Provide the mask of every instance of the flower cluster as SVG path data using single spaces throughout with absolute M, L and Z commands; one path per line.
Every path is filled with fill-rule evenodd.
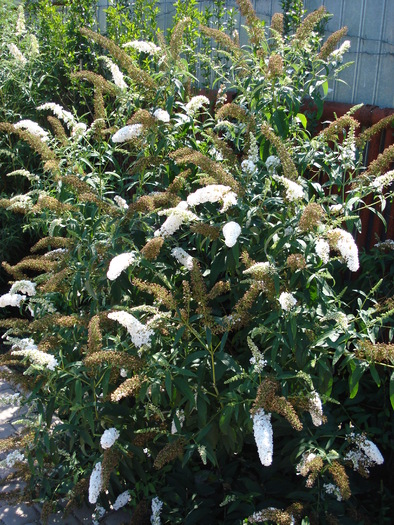
M 345 261 L 350 271 L 355 272 L 359 269 L 358 249 L 356 244 L 351 234 L 348 232 L 339 228 L 334 229 L 329 231 L 327 235 L 328 235 L 330 245 L 335 249 L 339 251 L 342 257 Z
M 241 226 L 237 223 L 233 221 L 230 221 L 224 225 L 222 230 L 223 232 L 224 239 L 226 246 L 231 247 L 233 247 L 236 243 L 238 238 L 241 233 Z
M 18 8 L 18 16 L 15 29 L 15 35 L 19 36 L 26 32 L 25 19 L 24 10 L 23 5 L 19 5 Z
M 169 123 L 170 121 L 170 117 L 169 113 L 165 110 L 158 108 L 153 112 L 153 116 L 158 120 L 164 123 Z
M 370 186 L 381 193 L 383 192 L 384 187 L 389 186 L 394 180 L 394 170 L 390 171 L 377 177 L 371 182 Z
M 90 477 L 89 484 L 89 494 L 88 499 L 91 504 L 95 504 L 102 489 L 102 465 L 99 461 L 94 467 Z
M 351 433 L 347 438 L 350 443 L 354 444 L 357 448 L 348 451 L 344 457 L 345 460 L 351 462 L 353 466 L 353 469 L 365 474 L 368 475 L 370 466 L 381 465 L 384 463 L 384 459 L 380 451 L 377 446 L 363 435 L 356 435 L 355 433 Z
M 10 394 L 2 393 L 4 394 L 0 394 L 0 406 L 9 406 L 11 405 L 16 406 L 20 406 L 22 399 L 22 397 L 20 393 Z
M 110 280 L 114 280 L 127 268 L 136 260 L 135 253 L 133 252 L 127 252 L 119 255 L 113 258 L 110 263 L 109 268 L 107 272 L 107 278 Z
M 124 311 L 117 311 L 115 312 L 111 312 L 108 314 L 108 318 L 116 321 L 126 328 L 131 337 L 133 344 L 138 348 L 144 345 L 150 346 L 150 342 L 151 338 L 154 334 L 153 330 L 150 329 L 145 326 L 132 315 Z
M 143 130 L 143 125 L 138 123 L 137 124 L 133 124 L 123 127 L 116 132 L 112 137 L 112 142 L 117 143 L 121 143 L 125 142 L 130 141 L 140 136 Z
M 209 99 L 205 96 L 201 95 L 197 95 L 197 96 L 192 97 L 185 107 L 186 112 L 191 116 L 192 116 L 202 107 L 209 104 Z
M 315 243 L 315 249 L 316 253 L 320 258 L 324 264 L 327 264 L 329 260 L 330 247 L 328 243 L 328 242 L 324 239 L 319 238 Z
M 179 247 L 177 247 L 172 249 L 171 254 L 177 260 L 184 266 L 189 270 L 193 270 L 193 257 L 189 255 L 186 251 Z
M 266 159 L 265 164 L 269 172 L 275 172 L 277 167 L 279 167 L 281 163 L 279 158 L 277 156 L 271 155 Z
M 131 497 L 129 491 L 125 491 L 118 496 L 114 503 L 112 507 L 116 511 L 125 506 L 131 499 Z
M 127 85 L 124 79 L 124 76 L 117 65 L 113 62 L 107 57 L 102 55 L 101 59 L 105 62 L 106 66 L 110 69 L 113 80 L 116 86 L 123 90 L 127 89 Z
M 26 299 L 26 296 L 13 293 L 7 293 L 0 296 L 0 308 L 10 306 L 16 307 L 20 307 L 22 301 Z
M 237 197 L 236 193 L 232 191 L 230 187 L 228 186 L 217 184 L 208 185 L 195 191 L 187 197 L 187 202 L 189 206 L 196 206 L 203 203 L 210 202 L 212 203 L 220 201 L 224 204 L 221 210 L 220 210 L 223 214 L 230 207 L 237 204 Z
M 335 484 L 331 483 L 327 483 L 323 485 L 323 488 L 327 494 L 334 495 L 332 496 L 336 497 L 337 501 L 342 501 L 342 496 L 340 490 Z
M 53 372 L 59 364 L 56 358 L 52 355 L 39 350 L 37 346 L 32 339 L 28 338 L 20 340 L 13 344 L 11 354 L 28 358 L 33 364 L 40 367 L 44 367 Z
M 25 294 L 29 296 L 35 296 L 36 294 L 36 283 L 34 283 L 28 280 L 21 280 L 13 283 L 10 290 L 10 294 L 20 293 Z
M 262 280 L 265 276 L 273 271 L 273 266 L 268 262 L 259 262 L 250 266 L 250 267 L 243 271 L 243 273 L 247 275 L 251 275 L 254 279 L 258 280 Z
M 145 53 L 151 55 L 157 55 L 161 50 L 162 49 L 154 44 L 154 43 L 146 41 L 134 40 L 123 44 L 124 49 L 125 48 L 130 47 L 136 50 L 141 53 Z
M 333 51 L 330 56 L 331 59 L 337 62 L 342 62 L 344 54 L 350 50 L 351 44 L 349 40 L 345 40 L 341 46 L 336 50 Z
M 282 309 L 285 311 L 289 311 L 297 304 L 297 300 L 295 298 L 291 293 L 287 292 L 282 292 L 279 297 L 279 299 L 278 299 Z
M 116 441 L 119 437 L 120 433 L 119 432 L 116 428 L 112 428 L 105 430 L 101 437 L 100 442 L 101 448 L 106 449 L 111 448 Z
M 304 190 L 299 184 L 283 176 L 274 175 L 274 179 L 281 183 L 285 187 L 286 191 L 285 198 L 290 202 L 301 199 L 305 198 Z
M 16 60 L 18 62 L 23 66 L 27 63 L 27 59 L 26 58 L 16 45 L 12 43 L 11 42 L 8 46 L 9 50 L 12 55 Z
M 254 436 L 257 447 L 260 460 L 263 466 L 268 466 L 272 464 L 273 450 L 273 431 L 271 421 L 271 414 L 266 414 L 261 407 L 253 416 L 253 426 Z
M 6 458 L 0 462 L 0 466 L 3 466 L 7 468 L 13 468 L 16 463 L 26 462 L 25 457 L 23 453 L 22 453 L 18 450 L 14 450 L 6 456 Z
M 323 422 L 323 414 L 322 403 L 320 397 L 316 391 L 313 391 L 309 399 L 309 410 L 312 420 L 312 421 L 315 426 L 320 426 Z
M 114 198 L 114 201 L 121 209 L 126 210 L 128 209 L 128 205 L 125 199 L 120 196 L 116 195 Z
M 64 110 L 64 108 L 58 104 L 54 103 L 45 103 L 45 104 L 38 106 L 36 110 L 48 110 L 52 111 L 55 116 L 61 120 L 65 122 L 65 123 L 69 129 L 73 129 L 78 123 L 74 116 L 73 116 L 71 112 Z
M 151 518 L 151 524 L 154 525 L 161 525 L 160 513 L 163 506 L 163 502 L 157 497 L 156 497 L 152 499 L 151 508 L 152 513 Z
M 38 137 L 44 142 L 48 141 L 49 139 L 49 133 L 46 131 L 34 121 L 28 119 L 24 119 L 13 125 L 17 129 L 23 129 L 34 135 Z
M 158 212 L 158 215 L 168 215 L 168 217 L 159 229 L 154 232 L 154 237 L 161 237 L 165 238 L 173 235 L 182 225 L 185 222 L 193 221 L 198 220 L 198 217 L 193 213 L 188 210 L 188 205 L 186 201 L 181 201 L 175 208 L 171 208 Z

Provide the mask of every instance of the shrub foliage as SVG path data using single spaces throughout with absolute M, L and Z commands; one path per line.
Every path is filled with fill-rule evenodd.
M 35 173 L 21 172 L 29 184 L 28 192 L 0 200 L 1 207 L 24 214 L 28 227 L 39 236 L 29 255 L 16 264 L 2 263 L 10 278 L 11 290 L 0 298 L 1 306 L 19 308 L 19 314 L 1 321 L 9 351 L 1 358 L 6 379 L 24 388 L 20 401 L 30 407 L 25 419 L 25 432 L 2 445 L 12 451 L 7 460 L 27 476 L 31 499 L 46 503 L 45 512 L 66 497 L 67 509 L 87 495 L 97 514 L 129 505 L 133 523 L 194 523 L 360 523 L 360 508 L 364 519 L 388 519 L 389 477 L 381 465 L 390 459 L 390 437 L 394 391 L 392 329 L 392 241 L 379 242 L 370 254 L 360 254 L 354 239 L 362 228 L 361 213 L 367 206 L 379 214 L 392 195 L 391 146 L 366 171 L 362 166 L 362 151 L 374 130 L 357 135 L 359 124 L 350 112 L 312 136 L 304 102 L 309 99 L 320 114 L 329 81 L 341 72 L 346 43 L 339 46 L 344 30 L 325 44 L 315 29 L 327 15 L 323 7 L 307 16 L 290 36 L 284 35 L 281 15 L 275 15 L 272 27 L 265 29 L 247 0 L 238 0 L 247 25 L 251 46 L 240 47 L 236 36 L 201 26 L 202 33 L 220 43 L 219 58 L 205 58 L 218 79 L 219 93 L 214 101 L 193 91 L 193 76 L 182 57 L 184 32 L 191 20 L 181 18 L 173 29 L 169 40 L 134 42 L 123 47 L 88 29 L 80 29 L 86 45 L 99 44 L 105 57 L 106 74 L 80 69 L 71 76 L 76 87 L 92 97 L 89 115 L 79 116 L 49 101 L 38 109 L 51 123 L 51 130 L 7 122 L 0 123 L 0 129 L 12 145 L 23 142 L 39 159 Z M 380 510 L 364 496 L 374 486 L 379 486 Z

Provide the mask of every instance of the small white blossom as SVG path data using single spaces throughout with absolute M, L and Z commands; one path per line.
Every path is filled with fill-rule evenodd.
M 20 406 L 22 401 L 22 397 L 20 393 L 15 393 L 13 394 L 0 394 L 0 406 Z
M 272 516 L 274 511 L 275 512 L 282 512 L 284 511 L 275 507 L 269 507 L 267 508 L 256 512 L 251 516 L 248 518 L 248 522 L 257 523 L 261 523 L 267 521 L 271 521 Z M 295 525 L 295 521 L 293 515 L 290 515 L 290 522 L 285 521 L 291 525 Z
M 151 508 L 151 512 L 152 512 L 150 520 L 151 520 L 151 525 L 161 525 L 160 513 L 163 506 L 163 502 L 157 497 L 156 497 L 152 499 Z
M 243 271 L 244 274 L 249 275 L 258 280 L 263 280 L 264 276 L 273 271 L 273 266 L 268 262 L 259 262 L 252 265 L 247 269 Z
M 287 200 L 291 202 L 299 199 L 303 199 L 305 196 L 302 186 L 291 180 L 283 176 L 274 175 L 274 179 L 280 182 L 284 187 L 285 185 L 286 192 L 285 196 Z
M 12 43 L 11 42 L 8 46 L 9 50 L 12 55 L 16 60 L 18 62 L 22 65 L 24 65 L 27 63 L 27 59 L 25 57 L 16 45 Z
M 338 214 L 342 212 L 344 207 L 343 204 L 342 204 L 338 203 L 340 204 L 330 205 L 330 209 L 331 213 L 336 214 Z
M 120 433 L 119 432 L 116 428 L 111 428 L 106 430 L 105 430 L 101 437 L 100 442 L 100 444 L 103 449 L 110 449 L 119 437 Z
M 388 249 L 393 250 L 394 250 L 394 240 L 390 239 L 389 239 L 377 243 L 373 246 L 382 250 Z
M 124 90 L 128 87 L 125 81 L 124 82 L 124 77 L 118 66 L 107 57 L 105 56 L 101 56 L 103 57 L 100 57 L 105 63 L 111 72 L 114 84 L 122 90 Z
M 351 44 L 349 40 L 345 40 L 339 49 L 333 51 L 330 55 L 330 57 L 334 60 L 338 62 L 342 62 L 343 58 L 343 55 L 350 49 L 351 45 Z
M 78 139 L 79 138 L 86 132 L 87 132 L 87 125 L 81 122 L 80 123 L 76 123 L 73 127 L 71 131 L 71 136 Z
M 279 298 L 279 300 L 281 307 L 284 311 L 288 311 L 292 309 L 297 303 L 297 301 L 294 296 L 290 293 L 286 292 L 282 292 Z
M 229 207 L 237 204 L 237 196 L 235 192 L 233 192 L 229 186 L 213 184 L 198 189 L 187 197 L 187 202 L 189 206 L 196 206 L 203 203 L 210 202 L 212 203 L 220 201 L 224 204 L 221 210 L 220 210 L 223 214 Z
M 327 483 L 323 485 L 323 488 L 327 494 L 334 495 L 332 496 L 336 497 L 337 501 L 341 501 L 342 499 L 342 497 L 340 491 L 338 487 L 332 483 Z
M 99 505 L 96 505 L 95 510 L 92 515 L 92 525 L 99 525 L 99 521 L 103 518 L 106 513 L 106 512 L 105 508 Z
M 254 371 L 259 374 L 263 371 L 267 364 L 267 359 L 266 361 L 262 355 L 258 357 L 253 357 L 249 359 L 250 364 L 254 367 Z
M 150 346 L 150 338 L 154 335 L 154 331 L 150 329 L 145 326 L 133 316 L 127 312 L 123 311 L 117 311 L 108 313 L 108 318 L 109 318 L 118 322 L 127 329 L 128 332 L 134 345 L 138 348 L 144 345 Z
M 19 36 L 26 32 L 25 22 L 25 18 L 23 5 L 19 5 L 18 8 L 18 16 L 15 29 L 15 35 Z
M 113 509 L 116 511 L 125 506 L 131 499 L 131 497 L 129 491 L 125 491 L 119 495 L 113 505 Z
M 48 353 L 40 351 L 32 339 L 26 338 L 17 341 L 12 347 L 11 355 L 17 355 L 28 358 L 34 365 L 41 367 L 45 367 L 49 370 L 53 371 L 59 364 L 56 358 L 52 355 Z
M 6 458 L 0 462 L 0 467 L 13 468 L 14 466 L 17 462 L 26 462 L 25 455 L 18 450 L 14 450 L 6 456 Z
M 40 52 L 39 45 L 37 38 L 35 35 L 31 34 L 30 37 L 30 54 L 34 56 L 39 55 Z
M 141 53 L 145 53 L 151 55 L 157 55 L 161 50 L 162 49 L 154 44 L 155 43 L 144 41 L 134 40 L 123 44 L 124 49 L 125 48 L 130 47 L 136 50 Z
M 33 202 L 30 196 L 28 195 L 16 195 L 9 200 L 10 202 L 9 206 L 6 208 L 9 210 L 17 209 L 21 208 L 25 210 L 29 210 L 33 207 Z
M 375 189 L 381 193 L 383 191 L 384 187 L 389 186 L 394 180 L 394 170 L 392 170 L 382 175 L 377 177 L 371 182 L 370 186 L 374 189 Z
M 127 252 L 119 255 L 113 258 L 109 264 L 109 268 L 107 272 L 107 278 L 112 281 L 114 280 L 127 268 L 136 260 L 135 253 L 133 252 Z
M 0 308 L 10 306 L 16 307 L 20 307 L 21 302 L 26 299 L 26 296 L 12 293 L 7 293 L 1 296 L 0 297 Z
M 244 173 L 251 176 L 257 173 L 257 167 L 255 163 L 251 160 L 249 159 L 245 159 L 241 164 L 241 168 Z
M 330 247 L 327 241 L 323 239 L 318 239 L 315 244 L 315 249 L 316 253 L 320 258 L 324 264 L 328 264 L 329 258 Z
M 177 247 L 172 249 L 171 254 L 173 257 L 189 270 L 193 270 L 193 257 L 189 255 L 186 251 L 179 247 Z
M 112 142 L 117 143 L 121 143 L 129 141 L 140 136 L 143 130 L 143 125 L 138 123 L 129 125 L 128 125 L 118 130 L 112 137 Z
M 95 504 L 102 489 L 102 466 L 101 462 L 97 462 L 90 476 L 89 487 L 89 495 L 88 499 L 91 504 Z
M 176 412 L 176 416 L 179 422 L 180 427 L 182 428 L 183 424 L 184 424 L 185 418 L 184 410 L 180 409 L 177 409 Z M 178 432 L 177 427 L 175 423 L 175 419 L 173 419 L 171 426 L 171 434 L 175 434 Z
M 356 244 L 351 234 L 348 232 L 339 228 L 328 231 L 329 240 L 332 242 L 333 248 L 338 250 L 346 263 L 350 271 L 356 272 L 359 268 L 358 249 Z
M 33 296 L 36 295 L 36 283 L 34 283 L 28 280 L 21 280 L 13 283 L 10 290 L 9 294 L 20 293 L 25 294 L 29 296 Z
M 226 246 L 231 247 L 233 247 L 236 243 L 238 238 L 241 233 L 241 226 L 237 223 L 233 221 L 230 221 L 224 225 L 222 231 L 223 231 L 224 239 Z
M 280 166 L 281 163 L 279 158 L 277 156 L 273 156 L 273 155 L 268 157 L 265 163 L 268 170 L 268 171 L 272 171 L 275 172 L 276 168 Z
M 126 200 L 121 197 L 117 195 L 114 197 L 114 201 L 121 209 L 126 210 L 128 209 L 128 205 L 126 201 Z
M 310 463 L 315 457 L 316 459 L 316 454 L 312 453 L 305 453 L 307 454 L 303 454 L 303 455 L 300 462 L 296 467 L 296 471 L 297 475 L 301 475 L 305 477 L 308 473 L 309 472 L 308 463 Z
M 253 426 L 254 436 L 257 447 L 260 460 L 263 466 L 268 466 L 272 464 L 273 450 L 273 431 L 271 421 L 271 414 L 265 414 L 264 409 L 260 409 L 253 415 Z
M 170 121 L 170 117 L 169 113 L 165 110 L 159 108 L 154 111 L 153 116 L 158 120 L 164 123 L 169 123 Z
M 201 95 L 197 95 L 197 96 L 191 98 L 189 102 L 186 104 L 185 108 L 186 112 L 190 115 L 194 115 L 199 109 L 205 105 L 209 105 L 209 99 L 205 96 Z
M 186 201 L 181 201 L 175 208 L 171 208 L 159 211 L 158 216 L 165 215 L 169 216 L 159 229 L 154 232 L 154 236 L 156 237 L 160 236 L 164 238 L 171 236 L 181 227 L 183 223 L 198 220 L 198 217 L 187 209 L 188 205 Z
M 17 129 L 23 129 L 34 135 L 38 137 L 44 142 L 48 141 L 49 137 L 49 133 L 46 131 L 40 126 L 35 122 L 28 119 L 25 119 L 20 121 L 13 125 Z
M 323 412 L 322 403 L 320 398 L 317 392 L 313 391 L 309 399 L 309 406 L 308 410 L 311 416 L 313 424 L 316 426 L 320 426 L 323 422 Z
M 74 128 L 78 123 L 74 116 L 73 116 L 71 112 L 64 110 L 64 108 L 58 104 L 54 103 L 46 103 L 36 108 L 39 110 L 48 110 L 52 111 L 55 116 L 59 119 L 65 122 L 68 129 Z
M 376 445 L 371 441 L 367 439 L 363 436 L 358 436 L 357 442 L 359 446 L 367 457 L 368 457 L 370 461 L 379 465 L 384 464 L 384 459 L 381 453 Z

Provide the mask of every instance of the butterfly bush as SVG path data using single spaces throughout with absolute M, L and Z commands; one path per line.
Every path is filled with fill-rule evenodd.
M 121 48 L 102 35 L 83 29 L 83 36 L 103 48 L 110 58 L 113 83 L 98 75 L 75 78 L 84 94 L 86 81 L 95 92 L 89 112 L 81 117 L 50 101 L 38 108 L 59 118 L 68 130 L 48 131 L 48 141 L 6 122 L 0 132 L 27 142 L 39 158 L 38 178 L 29 177 L 27 194 L 0 199 L 0 206 L 22 214 L 38 236 L 30 254 L 19 262 L 3 262 L 12 289 L 0 298 L 3 307 L 6 351 L 1 361 L 29 392 L 31 433 L 17 445 L 32 468 L 29 487 L 36 500 L 78 503 L 84 496 L 93 509 L 126 509 L 134 522 L 175 525 L 190 522 L 238 525 L 242 522 L 326 522 L 341 519 L 367 501 L 370 488 L 377 493 L 385 479 L 381 473 L 389 453 L 391 364 L 392 250 L 389 240 L 381 239 L 368 255 L 358 243 L 365 209 L 376 205 L 379 218 L 391 196 L 390 149 L 366 169 L 361 164 L 367 130 L 359 134 L 354 110 L 317 131 L 313 113 L 300 102 L 312 101 L 320 112 L 328 83 L 346 66 L 338 59 L 343 30 L 324 44 L 317 29 L 326 16 L 323 7 L 307 16 L 293 35 L 282 34 L 280 16 L 265 30 L 248 0 L 237 2 L 246 25 L 250 46 L 240 47 L 237 39 L 211 27 L 200 26 L 202 38 L 219 42 L 218 51 L 205 58 L 223 89 L 217 102 L 199 93 L 190 82 L 196 72 L 184 61 L 185 44 L 194 36 L 187 19 L 181 17 L 167 38 L 160 34 L 156 43 L 134 39 Z M 357 479 L 373 470 L 373 474 L 363 487 Z M 373 519 L 373 505 L 366 510 Z

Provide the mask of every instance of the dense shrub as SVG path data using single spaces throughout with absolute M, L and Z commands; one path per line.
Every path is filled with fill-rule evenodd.
M 389 523 L 390 478 L 381 463 L 391 457 L 393 381 L 389 371 L 393 363 L 392 328 L 392 288 L 385 280 L 392 271 L 392 243 L 380 243 L 371 254 L 360 255 L 353 236 L 361 227 L 360 215 L 366 196 L 373 195 L 372 206 L 384 206 L 394 174 L 388 171 L 393 151 L 391 147 L 366 171 L 361 168 L 361 152 L 375 128 L 355 137 L 358 123 L 350 113 L 330 124 L 317 136 L 311 137 L 302 105 L 309 96 L 320 112 L 329 80 L 338 76 L 346 43 L 337 49 L 343 30 L 324 43 L 314 30 L 326 15 L 323 8 L 307 16 L 293 35 L 283 37 L 281 15 L 274 16 L 272 27 L 266 31 L 247 0 L 238 1 L 247 22 L 251 45 L 240 49 L 236 38 L 204 26 L 201 33 L 219 41 L 225 59 L 214 64 L 220 87 L 216 101 L 191 93 L 189 66 L 181 59 L 185 19 L 175 25 L 169 43 L 133 42 L 130 52 L 86 28 L 80 34 L 106 49 L 111 81 L 84 68 L 72 76 L 78 86 L 89 85 L 94 95 L 90 113 L 80 118 L 51 103 L 39 109 L 52 117 L 53 131 L 42 141 L 43 132 L 31 125 L 26 132 L 9 123 L 0 123 L 0 129 L 13 144 L 16 138 L 28 143 L 41 162 L 26 195 L 1 201 L 2 207 L 24 212 L 31 229 L 41 235 L 31 254 L 15 265 L 4 263 L 13 285 L 0 304 L 16 306 L 24 317 L 1 320 L 10 350 L 1 360 L 13 370 L 4 377 L 26 387 L 21 400 L 30 406 L 25 434 L 3 445 L 14 452 L 5 460 L 27 475 L 31 499 L 45 503 L 45 513 L 64 498 L 70 506 L 86 494 L 98 516 L 110 509 L 130 505 L 133 523 L 151 522 L 172 524 L 265 522 L 284 523 L 360 523 L 360 519 Z M 364 499 L 372 489 L 375 500 Z

